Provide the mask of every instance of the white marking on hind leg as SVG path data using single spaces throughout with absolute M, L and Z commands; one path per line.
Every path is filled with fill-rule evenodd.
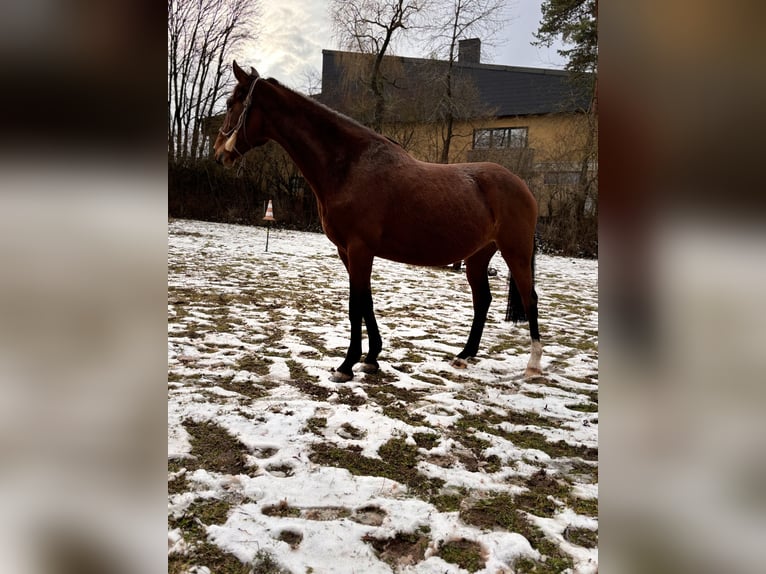
M 541 363 L 542 351 L 542 346 L 540 341 L 532 341 L 530 358 L 525 371 L 525 377 L 528 378 L 542 375 Z

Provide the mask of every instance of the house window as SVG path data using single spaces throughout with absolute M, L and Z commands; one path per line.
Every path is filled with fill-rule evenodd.
M 528 128 L 524 127 L 515 127 L 511 128 L 491 128 L 474 130 L 473 149 L 494 149 L 523 148 L 527 147 L 527 140 Z
M 290 176 L 289 185 L 289 189 L 291 193 L 298 195 L 303 194 L 305 187 L 305 181 L 303 177 L 298 175 Z
M 580 176 L 580 172 L 576 171 L 546 171 L 544 174 L 544 183 L 550 185 L 575 185 L 579 183 Z

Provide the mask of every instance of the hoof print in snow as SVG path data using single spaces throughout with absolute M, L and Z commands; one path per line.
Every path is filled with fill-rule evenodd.
M 355 427 L 349 423 L 345 423 L 337 430 L 337 434 L 341 437 L 348 440 L 359 440 L 363 438 L 367 435 L 366 431 L 359 429 Z
M 383 522 L 387 514 L 384 510 L 377 506 L 371 505 L 370 506 L 366 506 L 356 510 L 351 518 L 355 522 L 370 526 L 380 526 Z
M 346 507 L 340 507 L 328 506 L 326 507 L 313 507 L 304 509 L 301 517 L 308 520 L 319 521 L 331 521 L 349 517 L 351 513 Z
M 278 451 L 278 449 L 273 447 L 269 447 L 263 446 L 265 447 L 255 447 L 252 451 L 253 456 L 259 459 L 263 459 L 270 458 L 275 455 Z
M 263 515 L 274 517 L 297 517 L 301 516 L 301 510 L 296 507 L 290 506 L 286 499 L 282 499 L 278 504 L 264 506 L 261 511 Z
M 280 531 L 276 538 L 281 541 L 287 543 L 293 550 L 298 548 L 303 539 L 303 535 L 301 532 L 294 530 L 289 529 Z
M 272 476 L 280 478 L 285 478 L 290 477 L 294 475 L 294 471 L 293 467 L 288 464 L 274 464 L 266 467 L 266 469 Z
M 363 540 L 373 546 L 379 558 L 397 570 L 402 567 L 414 565 L 422 561 L 429 546 L 430 540 L 424 533 L 418 532 L 413 533 L 397 532 L 395 536 L 391 538 L 375 538 L 368 535 Z

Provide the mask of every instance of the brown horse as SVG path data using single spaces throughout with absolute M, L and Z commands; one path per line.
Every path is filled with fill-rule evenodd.
M 333 374 L 333 381 L 349 381 L 353 376 L 352 367 L 362 359 L 362 319 L 366 326 L 370 346 L 361 370 L 375 373 L 382 342 L 374 313 L 370 279 L 374 257 L 418 265 L 447 265 L 463 259 L 473 298 L 474 317 L 467 343 L 451 364 L 461 369 L 467 366 L 466 359 L 477 354 L 491 299 L 487 270 L 490 260 L 499 249 L 509 268 L 523 307 L 513 318 L 529 320 L 532 345 L 525 376 L 541 375 L 542 347 L 540 341 L 533 264 L 537 203 L 525 183 L 505 168 L 493 163 L 435 164 L 418 161 L 391 140 L 271 79 L 262 79 L 253 68 L 249 74 L 233 62 L 233 71 L 238 82 L 227 102 L 227 114 L 214 146 L 215 160 L 229 166 L 250 149 L 273 139 L 286 150 L 303 174 L 315 194 L 325 235 L 336 245 L 350 278 L 349 317 L 352 332 L 346 358 Z

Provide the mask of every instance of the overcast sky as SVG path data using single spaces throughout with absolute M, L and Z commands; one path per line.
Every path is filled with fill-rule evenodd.
M 240 65 L 253 66 L 264 76 L 273 76 L 292 88 L 304 89 L 308 86 L 307 75 L 319 78 L 321 71 L 322 49 L 339 49 L 337 41 L 332 38 L 328 8 L 330 0 L 260 0 L 262 8 L 262 18 L 260 22 L 260 35 L 257 41 L 242 49 Z M 504 65 L 562 69 L 566 62 L 556 53 L 556 45 L 550 48 L 539 48 L 529 45 L 534 39 L 532 34 L 539 28 L 541 0 L 509 0 L 507 14 L 510 19 L 504 30 L 495 38 L 501 44 L 496 47 L 482 46 L 482 62 Z M 426 52 L 416 46 L 402 46 L 394 53 L 405 56 L 426 57 Z

